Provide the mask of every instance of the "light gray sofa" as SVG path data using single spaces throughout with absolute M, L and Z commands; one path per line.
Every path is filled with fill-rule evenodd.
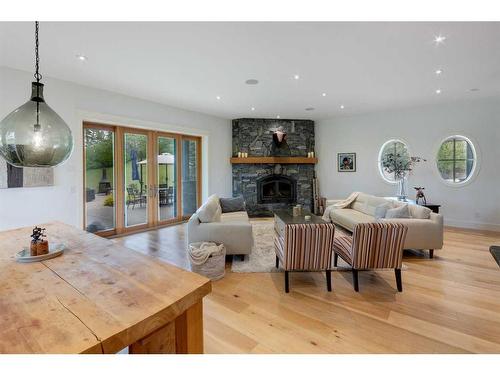
M 187 224 L 187 243 L 204 242 L 202 241 L 221 243 L 225 246 L 227 255 L 243 255 L 250 254 L 254 243 L 252 229 L 247 212 L 243 211 L 223 213 L 219 203 L 219 199 L 216 195 L 212 195 L 191 217 Z
M 443 219 L 442 215 L 434 213 L 428 208 L 414 204 L 408 204 L 408 208 L 412 218 L 403 218 L 381 219 L 378 220 L 403 223 L 408 226 L 408 230 L 404 246 L 404 249 L 426 249 L 430 250 L 430 256 L 433 257 L 433 250 L 443 248 Z M 351 231 L 353 231 L 355 225 L 359 223 L 376 222 L 375 211 L 376 207 L 389 202 L 392 207 L 398 207 L 407 203 L 375 196 L 363 193 L 359 193 L 357 197 L 348 207 L 330 210 L 330 218 L 334 224 L 339 225 Z M 327 200 L 327 206 L 335 204 L 339 200 Z

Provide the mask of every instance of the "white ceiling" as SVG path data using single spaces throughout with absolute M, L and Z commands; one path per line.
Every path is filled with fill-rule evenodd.
M 226 118 L 255 117 L 308 118 L 315 119 L 421 105 L 500 94 L 500 23 L 369 23 L 365 22 L 299 23 L 208 23 L 76 22 L 72 23 L 42 22 L 40 26 L 41 71 L 44 75 Z M 0 65 L 31 71 L 33 67 L 33 24 L 2 22 L 0 26 Z M 436 46 L 432 39 L 440 34 L 447 38 L 442 45 Z M 250 86 L 243 83 L 250 78 L 259 79 L 259 85 Z M 75 54 L 84 54 L 89 59 L 84 63 L 75 58 Z M 434 72 L 441 67 L 445 72 L 439 77 Z M 442 88 L 442 95 L 434 93 L 437 88 Z M 299 80 L 292 79 L 295 73 L 301 75 Z M 314 107 L 315 111 L 305 111 L 306 107 Z M 472 87 L 480 90 L 471 92 Z

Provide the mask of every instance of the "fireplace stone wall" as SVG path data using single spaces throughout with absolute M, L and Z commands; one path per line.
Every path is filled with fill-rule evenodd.
M 241 119 L 237 119 L 232 122 L 233 140 L 233 156 L 237 156 L 238 152 L 246 152 L 251 156 L 307 156 L 308 151 L 314 151 L 314 122 L 309 120 Z M 290 177 L 296 181 L 296 204 L 302 204 L 305 209 L 312 210 L 313 197 L 312 182 L 315 175 L 315 164 L 232 164 L 233 184 L 233 196 L 243 196 L 246 202 L 248 212 L 250 216 L 272 216 L 272 210 L 288 208 L 291 203 L 258 203 L 257 180 L 265 176 L 280 175 Z M 274 131 L 281 125 L 286 133 L 287 146 L 278 150 L 273 150 L 272 144 Z

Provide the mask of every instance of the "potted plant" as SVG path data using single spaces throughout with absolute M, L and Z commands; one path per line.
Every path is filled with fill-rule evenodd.
M 383 155 L 381 159 L 381 164 L 384 170 L 388 173 L 393 174 L 397 183 L 397 190 L 396 195 L 399 200 L 406 201 L 408 196 L 407 191 L 407 177 L 411 172 L 417 163 L 427 160 L 419 156 L 410 156 L 406 154 L 397 152 L 388 152 Z
M 32 238 L 30 246 L 30 255 L 33 256 L 48 254 L 49 248 L 48 242 L 45 238 L 46 238 L 45 232 L 46 228 L 34 227 L 31 237 Z

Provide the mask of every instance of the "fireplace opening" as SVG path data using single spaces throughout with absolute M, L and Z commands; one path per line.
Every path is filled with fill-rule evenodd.
M 296 191 L 297 183 L 293 178 L 281 175 L 271 175 L 260 178 L 257 182 L 258 203 L 296 203 Z

